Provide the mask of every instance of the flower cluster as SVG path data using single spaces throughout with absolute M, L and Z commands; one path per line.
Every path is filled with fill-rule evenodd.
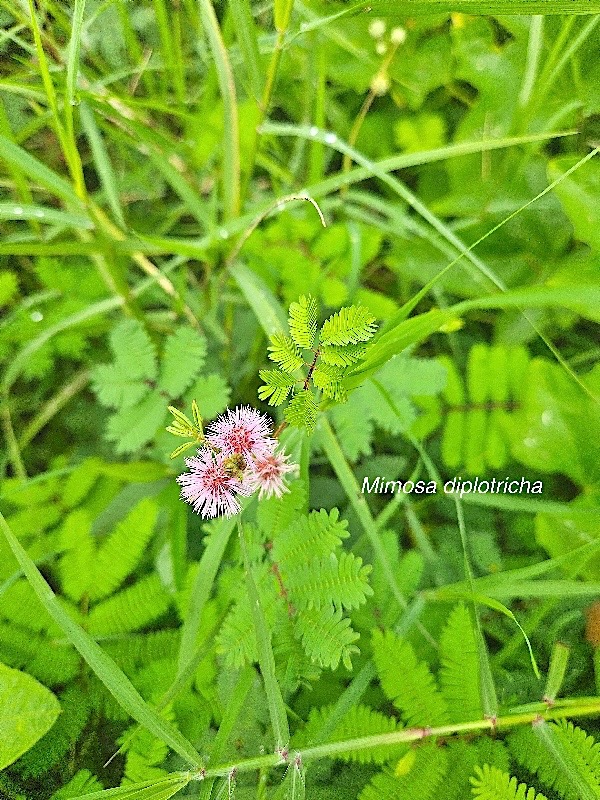
M 194 510 L 206 519 L 221 515 L 232 516 L 240 511 L 238 496 L 249 496 L 259 490 L 259 498 L 274 496 L 280 497 L 287 489 L 283 479 L 286 474 L 296 469 L 296 465 L 287 463 L 289 457 L 277 449 L 278 441 L 271 436 L 272 424 L 268 417 L 249 407 L 239 407 L 221 415 L 208 427 L 196 456 L 185 460 L 189 471 L 179 476 L 177 480 L 181 487 L 181 497 L 193 506 Z

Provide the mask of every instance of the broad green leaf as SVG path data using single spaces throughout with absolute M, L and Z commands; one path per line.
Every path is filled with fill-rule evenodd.
M 597 157 L 581 167 L 574 173 L 557 185 L 554 190 L 572 224 L 577 238 L 598 250 L 600 249 L 600 163 Z M 549 163 L 548 174 L 550 180 L 554 180 L 576 162 L 577 158 L 565 158 Z
M 526 465 L 542 471 L 567 475 L 579 485 L 592 485 L 600 476 L 600 404 L 584 393 L 559 366 L 541 359 L 534 359 L 529 365 L 520 407 L 510 418 L 509 431 L 513 455 Z M 592 384 L 589 376 L 583 379 L 596 395 L 600 394 L 600 386 Z M 591 375 L 600 377 L 600 371 L 597 367 Z
M 65 634 L 91 668 L 124 710 L 191 764 L 201 767 L 202 761 L 200 755 L 180 731 L 168 722 L 146 703 L 125 675 L 93 638 L 71 618 L 35 565 L 12 532 L 3 515 L 0 512 L 0 527 L 10 547 L 36 594 L 48 613 Z
M 60 714 L 60 704 L 54 695 L 44 686 L 29 675 L 0 663 L 0 729 L 2 733 L 0 740 L 0 771 L 11 764 L 34 745 L 52 726 Z

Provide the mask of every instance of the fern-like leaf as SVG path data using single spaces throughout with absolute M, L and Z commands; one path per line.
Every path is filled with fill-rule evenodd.
M 544 795 L 536 792 L 533 788 L 528 788 L 524 783 L 518 784 L 517 779 L 495 767 L 486 764 L 481 767 L 475 767 L 475 776 L 471 780 L 473 787 L 473 795 L 480 800 L 548 800 Z
M 281 497 L 274 496 L 258 503 L 257 516 L 257 521 L 261 529 L 268 539 L 277 539 L 277 547 L 279 547 L 279 540 L 283 539 L 287 540 L 288 535 L 294 532 L 306 517 L 300 515 L 300 511 L 305 504 L 306 494 L 303 482 L 298 479 L 289 484 L 289 491 Z M 274 560 L 279 560 L 280 555 L 276 555 Z M 285 537 L 280 534 L 286 532 Z M 292 527 L 294 520 L 296 524 Z
M 306 428 L 309 433 L 313 431 L 315 427 L 317 418 L 318 407 L 311 391 L 307 389 L 296 393 L 284 413 L 286 421 L 291 425 L 295 427 Z
M 440 673 L 440 682 L 443 696 L 447 702 L 451 719 L 458 722 L 480 719 L 483 715 L 481 703 L 479 683 L 479 660 L 477 642 L 470 613 L 464 603 L 459 603 L 452 611 L 440 638 L 440 658 L 442 666 Z
M 541 723 L 533 727 L 520 729 L 509 737 L 509 744 L 516 761 L 530 771 L 536 774 L 544 785 L 555 791 L 567 800 L 586 800 L 600 797 L 600 745 L 582 729 L 565 720 L 558 723 Z
M 347 393 L 341 383 L 345 368 L 328 364 L 319 364 L 314 370 L 312 374 L 312 379 L 315 386 L 323 391 L 323 394 L 327 397 L 342 402 L 347 401 Z
M 323 344 L 319 349 L 321 358 L 324 363 L 336 366 L 346 367 L 359 361 L 364 357 L 367 347 L 363 344 L 352 344 L 344 346 L 327 345 Z
M 335 508 L 329 513 L 323 509 L 311 512 L 308 516 L 301 516 L 285 529 L 280 529 L 279 534 L 274 537 L 272 553 L 274 560 L 290 568 L 299 563 L 317 557 L 327 556 L 334 551 L 349 534 L 347 530 L 347 521 L 339 519 L 339 510 Z
M 181 327 L 167 339 L 161 363 L 159 383 L 160 388 L 172 398 L 179 397 L 192 383 L 197 377 L 204 363 L 206 355 L 206 340 L 201 334 L 189 327 Z
M 92 600 L 102 599 L 113 592 L 135 568 L 145 553 L 147 545 L 152 535 L 158 514 L 158 508 L 153 500 L 146 498 L 136 505 L 101 545 L 94 563 L 94 580 L 89 589 L 89 595 Z
M 381 685 L 385 694 L 402 713 L 404 719 L 409 727 L 433 727 L 448 723 L 448 716 L 446 703 L 436 686 L 435 681 L 426 663 L 418 661 L 411 645 L 389 630 L 382 632 L 376 628 L 373 633 L 372 641 L 374 658 Z
M 294 373 L 304 362 L 299 348 L 292 338 L 281 333 L 275 333 L 270 339 L 272 344 L 268 347 L 270 359 L 278 364 L 283 371 L 290 373 Z
M 359 703 L 349 709 L 323 743 L 349 740 L 365 736 L 388 733 L 398 730 L 399 726 L 396 719 Z M 342 751 L 335 753 L 335 758 L 347 762 L 383 764 L 393 759 L 397 759 L 407 751 L 407 744 L 402 743 L 391 745 L 381 745 L 374 748 Z M 334 704 L 316 709 L 311 709 L 307 723 L 294 740 L 294 747 L 300 748 L 321 740 L 317 737 L 334 709 Z
M 147 625 L 162 616 L 167 610 L 171 603 L 171 598 L 162 584 L 157 574 L 152 574 L 141 579 L 131 586 L 105 600 L 91 610 L 88 619 L 89 632 L 97 636 L 135 631 Z
M 353 653 L 360 653 L 358 647 L 353 644 L 359 637 L 358 633 L 353 630 L 349 618 L 342 618 L 342 611 L 329 606 L 324 608 L 305 611 L 299 615 L 295 623 L 296 633 L 302 640 L 303 647 L 310 658 L 321 666 L 326 668 L 337 669 L 340 659 L 348 671 L 352 669 L 351 657 Z
M 78 771 L 68 783 L 52 795 L 51 800 L 71 800 L 71 798 L 79 798 L 88 794 L 94 793 L 102 790 L 103 786 L 97 778 L 88 769 L 83 769 Z
M 115 361 L 111 364 L 98 366 L 93 373 L 94 388 L 100 402 L 104 405 L 116 408 L 126 408 L 135 404 L 147 390 L 144 380 L 155 380 L 157 371 L 156 358 L 154 347 L 142 324 L 136 320 L 125 320 L 115 327 L 110 336 L 110 345 Z
M 369 341 L 376 331 L 375 318 L 367 308 L 360 306 L 349 306 L 341 309 L 326 320 L 322 327 L 320 341 L 326 345 L 344 346 Z
M 317 304 L 315 299 L 310 296 L 301 296 L 298 302 L 294 302 L 290 305 L 289 312 L 289 328 L 292 339 L 299 348 L 306 349 L 312 348 L 315 340 L 317 329 Z
M 290 392 L 296 381 L 293 375 L 278 369 L 272 370 L 260 370 L 259 374 L 264 383 L 258 390 L 259 399 L 263 400 L 267 399 L 270 406 L 278 406 L 286 400 Z
M 284 581 L 294 605 L 301 609 L 322 608 L 332 604 L 337 608 L 350 609 L 360 607 L 373 592 L 368 583 L 368 576 L 371 570 L 371 565 L 363 565 L 362 559 L 351 553 L 342 552 L 339 559 L 332 552 L 327 558 L 313 558 L 310 562 L 293 566 L 284 572 Z
M 429 743 L 411 753 L 414 757 L 408 771 L 404 772 L 404 766 L 401 761 L 395 773 L 390 770 L 385 770 L 375 775 L 359 796 L 359 800 L 398 800 L 406 798 L 417 798 L 421 800 L 430 800 L 434 798 L 443 798 L 442 783 L 447 771 L 447 753 L 433 744 Z

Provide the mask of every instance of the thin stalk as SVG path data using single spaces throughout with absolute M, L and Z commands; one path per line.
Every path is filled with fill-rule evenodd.
M 312 746 L 299 751 L 299 756 L 304 764 L 308 761 L 334 757 L 340 753 L 366 751 L 384 746 L 421 741 L 426 739 L 487 731 L 504 730 L 541 721 L 553 721 L 573 717 L 596 716 L 600 715 L 600 697 L 596 698 L 580 698 L 581 702 L 566 706 L 560 705 L 558 701 L 554 707 L 533 711 L 502 715 L 494 719 L 484 719 L 451 724 L 429 728 L 414 728 Z M 240 773 L 275 766 L 281 762 L 281 754 L 276 753 L 216 766 L 206 770 L 205 777 L 227 776 L 233 769 Z
M 537 74 L 543 41 L 543 36 L 544 16 L 538 15 L 531 18 L 527 55 L 524 76 L 519 96 L 519 104 L 521 108 L 526 107 L 531 97 Z
M 85 388 L 90 378 L 90 371 L 85 369 L 80 371 L 54 395 L 50 399 L 38 412 L 28 425 L 19 438 L 18 443 L 21 448 L 25 448 L 45 426 L 73 397 Z

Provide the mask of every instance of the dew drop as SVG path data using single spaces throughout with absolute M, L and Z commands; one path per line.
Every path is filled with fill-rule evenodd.
M 30 316 L 31 320 L 35 322 L 39 322 L 43 320 L 43 314 L 39 311 L 35 311 L 31 312 Z
M 45 212 L 41 210 L 36 210 L 35 212 L 35 216 L 39 218 L 43 218 L 45 216 Z
M 325 137 L 325 142 L 328 144 L 333 144 L 337 141 L 337 137 L 336 134 L 332 133 L 328 133 Z
M 318 135 L 319 131 L 319 129 L 315 126 L 311 126 L 311 127 L 309 130 L 309 135 L 314 138 L 315 137 Z
M 19 216 L 23 214 L 23 208 L 18 206 L 15 206 L 13 210 L 13 212 L 15 215 L 19 215 Z
M 229 233 L 226 228 L 221 228 L 219 231 L 219 235 L 221 239 L 225 240 L 229 238 Z

